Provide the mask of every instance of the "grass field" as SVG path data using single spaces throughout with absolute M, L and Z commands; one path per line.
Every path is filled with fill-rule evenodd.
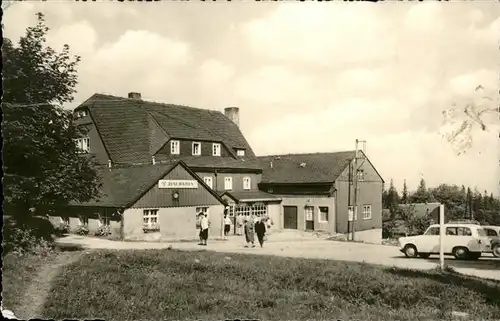
M 19 306 L 20 300 L 25 291 L 36 277 L 43 266 L 55 260 L 57 254 L 53 253 L 46 256 L 38 256 L 28 255 L 20 256 L 12 254 L 8 254 L 3 258 L 2 277 L 2 304 L 4 308 L 14 311 L 17 311 Z
M 65 318 L 119 320 L 148 320 L 185 319 L 222 320 L 228 318 L 249 318 L 265 320 L 346 319 L 377 320 L 433 320 L 445 318 L 453 310 L 467 312 L 474 319 L 498 319 L 500 315 L 500 283 L 474 279 L 452 274 L 444 275 L 437 272 L 423 272 L 395 269 L 388 269 L 362 264 L 263 256 L 226 254 L 205 251 L 197 252 L 183 252 L 172 250 L 151 250 L 147 251 L 94 252 L 84 256 L 77 262 L 67 266 L 53 282 L 53 287 L 44 306 L 43 318 Z

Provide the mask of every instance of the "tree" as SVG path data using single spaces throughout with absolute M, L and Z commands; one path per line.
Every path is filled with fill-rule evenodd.
M 3 96 L 4 122 L 3 126 L 4 144 L 3 155 L 4 165 L 4 206 L 7 215 L 11 215 L 21 223 L 32 216 L 31 209 L 40 210 L 44 212 L 56 210 L 72 201 L 85 202 L 99 195 L 100 183 L 94 165 L 94 160 L 86 155 L 78 154 L 74 141 L 82 132 L 74 123 L 72 113 L 57 105 L 72 101 L 77 81 L 77 65 L 80 60 L 78 56 L 71 56 L 67 44 L 60 53 L 46 45 L 46 35 L 49 30 L 45 23 L 43 14 L 38 13 L 36 26 L 27 28 L 26 34 L 19 41 L 17 47 L 8 39 L 4 39 L 3 52 L 4 91 Z
M 428 228 L 431 223 L 431 217 L 427 215 L 423 217 L 416 215 L 415 206 L 412 204 L 398 209 L 397 216 L 398 219 L 402 220 L 408 235 L 416 235 L 421 234 Z
M 404 180 L 401 201 L 402 204 L 407 204 L 409 200 L 408 190 L 407 187 L 406 180 Z
M 391 178 L 390 185 L 390 186 L 388 190 L 385 194 L 385 199 L 384 197 L 383 202 L 384 208 L 389 209 L 391 212 L 398 206 L 399 202 L 399 196 L 392 179 Z
M 472 132 L 474 128 L 478 126 L 483 131 L 488 130 L 489 122 L 497 121 L 497 117 L 489 119 L 485 117 L 490 116 L 497 116 L 500 110 L 491 96 L 495 95 L 496 91 L 492 92 L 487 91 L 482 85 L 478 85 L 475 89 L 470 97 L 464 97 L 464 102 L 460 104 L 453 102 L 452 107 L 443 111 L 444 120 L 444 124 L 440 130 L 442 136 L 451 143 L 458 155 L 465 153 L 473 144 Z
M 415 193 L 413 193 L 410 197 L 410 202 L 413 203 L 427 203 L 435 201 L 435 199 L 431 193 L 427 190 L 426 184 L 424 179 L 422 178 L 420 181 L 419 185 Z

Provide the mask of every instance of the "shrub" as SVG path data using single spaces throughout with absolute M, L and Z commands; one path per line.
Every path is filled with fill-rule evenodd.
M 61 236 L 70 233 L 70 227 L 68 223 L 67 222 L 63 222 L 55 229 L 57 237 L 58 236 Z
M 96 230 L 95 235 L 96 236 L 107 236 L 111 235 L 111 231 L 110 226 L 106 225 L 102 225 Z
M 84 236 L 89 234 L 89 229 L 87 225 L 79 225 L 75 230 L 74 232 L 79 235 L 80 235 Z
M 55 249 L 55 244 L 51 235 L 40 235 L 40 231 L 35 231 L 25 225 L 21 226 L 14 224 L 5 224 L 4 229 L 4 237 L 3 242 L 4 254 L 12 252 L 22 254 L 28 254 L 45 255 L 51 252 Z

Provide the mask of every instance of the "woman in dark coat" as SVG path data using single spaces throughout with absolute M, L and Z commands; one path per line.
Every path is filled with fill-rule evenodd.
M 266 232 L 266 225 L 263 221 L 262 218 L 255 223 L 255 232 L 257 235 L 257 237 L 261 247 L 263 247 L 265 234 Z

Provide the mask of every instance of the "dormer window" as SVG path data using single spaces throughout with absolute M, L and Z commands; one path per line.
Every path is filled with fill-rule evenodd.
M 212 145 L 213 149 L 213 156 L 221 156 L 221 144 L 217 143 L 213 143 Z
M 79 119 L 80 118 L 86 117 L 88 115 L 88 111 L 84 109 L 80 110 L 79 110 L 75 112 L 75 118 Z
M 201 154 L 201 143 L 199 142 L 193 142 L 192 145 L 192 155 L 195 156 L 200 156 Z
M 171 154 L 174 155 L 179 155 L 180 153 L 180 142 L 177 140 L 172 140 L 170 144 L 171 150 Z
M 237 156 L 245 156 L 245 150 L 243 149 L 237 149 Z
M 78 152 L 82 153 L 91 151 L 90 150 L 90 139 L 87 137 L 83 137 L 85 138 L 79 138 L 74 140 L 77 148 Z

